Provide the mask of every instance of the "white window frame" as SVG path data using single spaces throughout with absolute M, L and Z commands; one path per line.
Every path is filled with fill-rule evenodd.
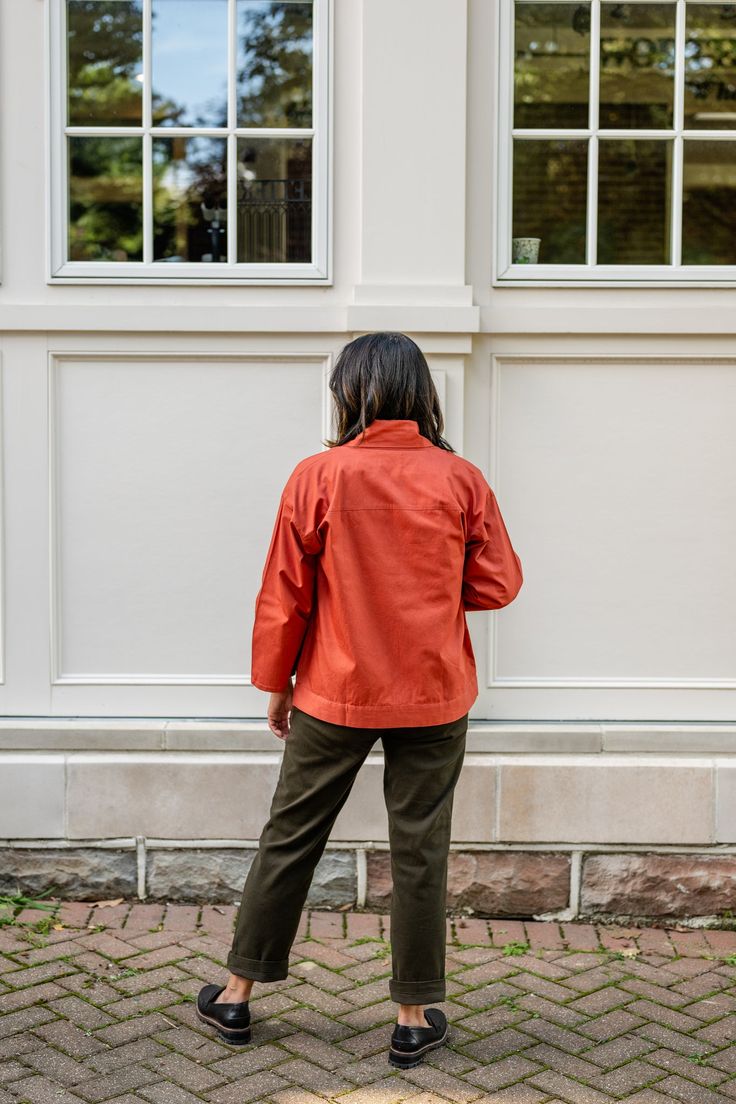
M 608 138 L 667 138 L 673 143 L 670 225 L 670 256 L 678 262 L 681 255 L 681 232 L 684 138 L 736 141 L 736 130 L 684 130 L 684 61 L 686 0 L 674 0 L 676 21 L 673 126 L 672 130 L 596 128 L 594 124 L 598 111 L 599 54 L 601 0 L 590 0 L 591 18 L 590 38 L 591 44 L 588 128 L 520 129 L 513 128 L 514 86 L 514 46 L 515 0 L 498 0 L 498 37 L 500 52 L 498 67 L 496 138 L 494 145 L 495 180 L 493 224 L 495 228 L 496 247 L 492 253 L 491 285 L 500 286 L 736 286 L 736 265 L 597 265 L 593 259 L 596 251 L 598 162 L 599 134 Z M 512 263 L 511 256 L 513 181 L 513 139 L 567 138 L 588 139 L 586 235 L 586 262 L 578 264 L 542 264 Z M 688 3 L 707 3 L 711 0 L 687 0 Z M 628 0 L 633 4 L 649 0 Z M 552 3 L 570 0 L 543 0 Z
M 333 0 L 313 0 L 313 115 L 311 128 L 237 128 L 236 75 L 236 0 L 228 0 L 228 127 L 152 127 L 150 97 L 144 97 L 142 127 L 67 127 L 66 0 L 49 0 L 46 6 L 47 106 L 47 283 L 132 284 L 320 285 L 332 283 L 333 60 Z M 228 195 L 228 258 L 235 257 L 237 220 L 234 216 L 237 203 L 236 180 L 237 139 L 241 137 L 312 138 L 312 263 L 181 262 L 174 265 L 153 261 L 152 189 L 152 136 L 182 135 L 224 137 L 227 143 Z M 143 136 L 143 200 L 144 260 L 137 262 L 89 262 L 67 260 L 68 225 L 68 188 L 66 154 L 66 136 L 89 134 L 132 137 Z M 146 87 L 151 87 L 151 22 L 152 0 L 143 0 L 143 59 Z

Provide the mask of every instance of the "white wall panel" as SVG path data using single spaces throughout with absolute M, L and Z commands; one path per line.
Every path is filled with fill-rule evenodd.
M 281 488 L 290 470 L 302 456 L 319 450 L 323 427 L 322 375 L 327 361 L 319 356 L 118 355 L 65 353 L 50 359 L 53 627 L 56 683 L 163 683 L 247 685 L 253 607 Z
M 493 482 L 525 570 L 525 585 L 513 605 L 493 616 L 488 678 L 490 687 L 517 687 L 727 689 L 736 686 L 736 578 L 731 567 L 736 560 L 736 437 L 733 432 L 733 412 L 736 408 L 736 360 L 665 357 L 547 357 L 517 355 L 496 357 L 493 384 Z

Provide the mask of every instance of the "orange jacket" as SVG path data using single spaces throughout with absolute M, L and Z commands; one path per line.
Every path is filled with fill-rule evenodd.
M 511 603 L 523 583 L 521 563 L 513 548 L 493 492 L 479 468 L 458 455 L 439 448 L 421 434 L 415 419 L 375 419 L 360 437 L 305 458 L 296 465 L 283 490 L 257 598 L 252 638 L 251 683 L 263 691 L 282 692 L 295 672 L 293 705 L 328 722 L 357 727 L 428 726 L 455 720 L 468 711 L 478 696 L 476 665 L 464 611 L 496 609 Z

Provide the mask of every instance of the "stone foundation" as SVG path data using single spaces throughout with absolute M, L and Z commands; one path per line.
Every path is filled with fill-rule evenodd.
M 147 851 L 146 872 L 146 886 L 149 899 L 194 903 L 239 900 L 248 871 L 256 854 L 256 850 L 214 849 L 189 850 L 185 849 L 153 850 Z M 326 850 L 317 866 L 307 900 L 309 908 L 330 908 L 355 903 L 357 884 L 355 854 L 349 851 Z
M 137 895 L 137 869 L 136 852 L 131 850 L 92 847 L 86 848 L 55 849 L 23 848 L 4 848 L 0 854 L 0 894 L 9 895 L 20 893 L 30 896 L 45 894 L 62 897 L 67 900 L 110 899 L 116 897 L 133 897 Z
M 617 915 L 645 915 L 666 918 L 711 916 L 733 911 L 736 906 L 736 855 L 651 854 L 602 854 L 585 856 L 582 869 L 580 908 L 582 914 L 590 917 Z
M 449 915 L 492 917 L 607 920 L 640 922 L 664 920 L 700 921 L 715 926 L 732 926 L 736 894 L 736 854 L 599 851 L 526 850 L 507 847 L 498 849 L 454 848 L 449 856 L 447 907 Z M 139 899 L 194 904 L 223 903 L 238 904 L 247 873 L 256 853 L 253 848 L 222 847 L 202 848 L 147 846 L 132 848 L 88 845 L 83 847 L 15 846 L 3 848 L 0 863 L 0 893 L 54 896 L 79 902 L 119 897 Z M 366 850 L 328 846 L 318 864 L 306 903 L 309 908 L 338 909 L 356 907 L 379 913 L 390 912 L 392 887 L 389 851 L 385 849 Z
M 566 909 L 570 903 L 570 854 L 506 851 L 451 851 L 448 863 L 448 908 L 480 916 L 530 916 Z M 384 851 L 369 852 L 366 903 L 369 908 L 384 912 L 390 908 L 392 886 L 389 853 Z

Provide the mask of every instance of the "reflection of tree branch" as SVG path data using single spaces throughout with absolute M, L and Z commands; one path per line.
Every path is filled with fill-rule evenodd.
M 312 99 L 311 94 L 312 37 L 313 9 L 311 3 L 273 2 L 267 10 L 254 10 L 243 20 L 244 30 L 241 39 L 243 62 L 237 73 L 237 82 L 241 89 L 238 115 L 249 125 L 272 125 L 311 126 Z
M 159 125 L 164 121 L 172 125 L 182 125 L 182 121 L 186 111 L 186 107 L 177 105 L 176 102 L 157 94 L 155 90 L 152 90 L 152 119 L 153 125 Z
M 141 85 L 136 79 L 141 64 L 142 44 L 142 13 L 140 0 L 75 0 L 69 5 L 68 58 L 69 116 L 72 123 L 117 122 L 141 123 Z
M 99 175 L 91 178 L 76 178 L 74 184 L 74 200 L 85 205 L 95 203 L 140 203 L 141 197 L 141 177 L 120 175 L 110 176 Z

